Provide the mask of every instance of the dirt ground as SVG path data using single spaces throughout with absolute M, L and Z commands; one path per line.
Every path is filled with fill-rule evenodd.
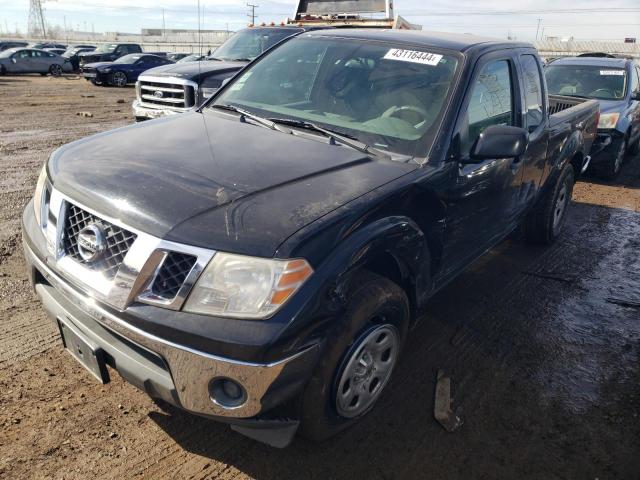
M 619 180 L 611 184 L 588 177 L 577 184 L 565 235 L 551 248 L 529 248 L 517 234 L 491 251 L 431 301 L 428 315 L 412 333 L 395 376 L 377 407 L 361 423 L 325 444 L 315 445 L 298 439 L 286 450 L 273 449 L 240 436 L 222 425 L 159 405 L 115 375 L 111 384 L 99 385 L 62 348 L 57 331 L 31 292 L 24 273 L 19 218 L 33 190 L 39 169 L 53 149 L 76 138 L 132 123 L 130 108 L 134 89 L 99 88 L 77 78 L 44 78 L 0 76 L 0 478 L 191 478 L 288 478 L 587 479 L 640 479 L 640 157 L 627 164 Z M 463 427 L 449 434 L 433 420 L 434 386 L 437 368 L 451 375 L 456 405 L 462 408 Z

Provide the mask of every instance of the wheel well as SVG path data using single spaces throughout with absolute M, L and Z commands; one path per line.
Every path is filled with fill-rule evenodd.
M 373 257 L 362 266 L 366 269 L 390 280 L 402 288 L 405 292 L 409 301 L 411 312 L 411 316 L 413 319 L 416 306 L 415 289 L 411 277 L 408 272 L 391 253 L 386 252 Z
M 577 180 L 580 173 L 582 169 L 583 161 L 584 158 L 582 153 L 581 152 L 577 152 L 573 157 L 570 162 L 574 170 L 574 180 Z

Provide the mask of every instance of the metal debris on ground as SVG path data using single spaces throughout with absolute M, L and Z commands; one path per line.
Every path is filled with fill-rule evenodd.
M 91 112 L 87 112 L 83 111 L 81 112 L 77 112 L 76 115 L 84 117 L 93 117 L 93 114 Z
M 463 422 L 461 415 L 461 408 L 457 408 L 455 412 L 451 409 L 451 381 L 450 377 L 446 376 L 443 370 L 438 370 L 437 375 L 437 381 L 435 391 L 434 414 L 435 419 L 449 432 L 453 432 L 462 426 Z

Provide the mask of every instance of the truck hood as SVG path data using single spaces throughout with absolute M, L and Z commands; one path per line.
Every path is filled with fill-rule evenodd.
M 206 60 L 199 62 L 191 62 L 179 63 L 156 67 L 143 72 L 145 76 L 168 77 L 172 77 L 183 78 L 191 80 L 196 80 L 201 76 L 213 72 L 231 72 L 241 70 L 248 62 L 224 61 Z
M 373 159 L 351 148 L 330 144 L 323 138 L 313 139 L 277 132 L 254 124 L 241 122 L 237 116 L 219 112 L 205 111 L 164 118 L 103 133 L 66 145 L 52 155 L 49 165 L 49 173 L 56 188 L 78 203 L 141 231 L 172 241 L 213 249 L 266 257 L 273 256 L 280 244 L 299 229 L 359 196 L 416 168 L 413 164 Z
M 601 114 L 608 113 L 619 113 L 623 112 L 628 104 L 628 100 L 598 100 L 600 106 L 600 110 Z

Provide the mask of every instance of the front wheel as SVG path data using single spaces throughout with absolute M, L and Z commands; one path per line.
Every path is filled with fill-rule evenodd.
M 128 82 L 126 74 L 124 72 L 118 71 L 119 72 L 114 72 L 111 76 L 111 84 L 117 87 L 124 87 L 126 86 Z
M 50 65 L 49 72 L 52 76 L 57 77 L 61 76 L 63 72 L 61 66 L 57 64 Z
M 557 239 L 561 232 L 566 219 L 566 214 L 571 201 L 574 182 L 574 171 L 571 164 L 567 163 L 562 170 L 554 187 L 547 192 L 532 212 L 530 212 L 524 223 L 525 237 L 532 243 L 549 245 Z
M 324 352 L 314 374 L 301 396 L 300 431 L 302 436 L 315 441 L 327 439 L 352 424 L 371 410 L 380 397 L 391 376 L 400 355 L 409 322 L 409 306 L 406 294 L 399 286 L 385 278 L 367 271 L 357 272 L 351 285 L 352 290 L 345 314 L 338 322 L 333 332 L 327 339 Z

